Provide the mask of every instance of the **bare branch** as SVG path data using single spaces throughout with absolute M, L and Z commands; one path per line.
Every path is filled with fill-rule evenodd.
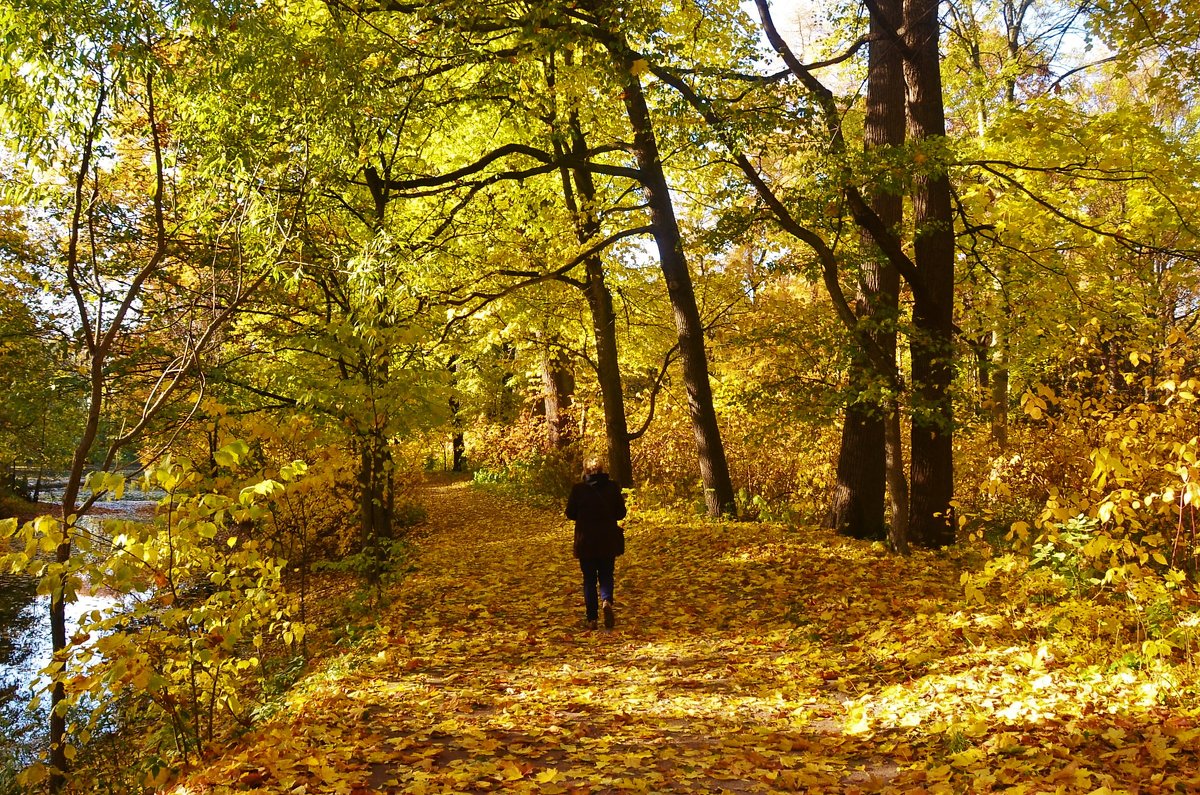
M 66 268 L 68 285 L 76 304 L 83 329 L 85 342 L 90 353 L 94 354 L 98 341 L 96 333 L 93 329 L 86 301 L 83 296 L 78 280 L 78 246 L 84 208 L 84 189 L 91 166 L 91 161 L 95 139 L 107 97 L 107 86 L 102 80 L 97 96 L 96 107 L 86 133 L 79 168 L 76 175 L 74 190 L 74 202 L 69 234 Z
M 512 155 L 521 155 L 541 162 L 543 166 L 521 171 L 507 172 L 489 177 L 490 182 L 501 179 L 521 179 L 538 174 L 549 173 L 563 165 L 641 182 L 641 172 L 637 169 L 592 162 L 589 158 L 595 155 L 615 151 L 620 151 L 620 147 L 604 147 L 592 150 L 580 156 L 571 155 L 561 160 L 542 150 L 521 143 L 509 143 L 491 152 L 471 164 L 444 174 L 400 180 L 390 179 L 385 182 L 388 189 L 404 192 L 440 186 L 454 186 L 464 179 L 480 172 L 496 161 Z
M 657 397 L 662 387 L 669 368 L 679 353 L 679 345 L 677 342 L 667 353 L 651 388 L 648 411 L 647 415 L 641 427 L 636 431 L 629 432 L 625 435 L 630 442 L 643 436 L 649 428 L 655 415 Z

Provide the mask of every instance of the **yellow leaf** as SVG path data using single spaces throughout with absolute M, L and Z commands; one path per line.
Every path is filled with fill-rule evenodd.
M 950 763 L 953 767 L 964 768 L 969 768 L 977 764 L 983 757 L 983 752 L 976 748 L 972 748 L 960 753 L 952 754 L 948 757 Z
M 499 765 L 499 771 L 505 780 L 510 781 L 518 780 L 524 777 L 522 770 L 511 760 L 505 759 Z
M 18 783 L 26 787 L 34 787 L 46 779 L 48 775 L 48 771 L 45 765 L 41 763 L 34 763 L 19 773 L 17 777 Z
M 856 734 L 865 732 L 869 730 L 871 725 L 870 719 L 864 705 L 859 704 L 851 707 L 848 711 L 845 731 L 849 734 Z

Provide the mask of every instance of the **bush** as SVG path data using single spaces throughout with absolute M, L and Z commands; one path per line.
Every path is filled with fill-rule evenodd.
M 1191 378 L 1198 347 L 1179 331 L 1172 331 L 1159 352 L 1128 351 L 1124 372 L 1082 370 L 1071 375 L 1070 391 L 1039 384 L 1021 397 L 1028 437 L 1038 440 L 996 464 L 963 516 L 968 526 L 1003 552 L 976 574 L 964 575 L 969 594 L 981 597 L 986 584 L 1001 584 L 1009 598 L 1036 598 L 1032 587 L 1040 582 L 1048 598 L 1081 597 L 1118 611 L 1122 623 L 1142 645 L 1137 653 L 1141 660 L 1192 652 L 1198 616 L 1189 607 L 1200 572 L 1200 541 L 1195 514 L 1200 503 L 1200 379 Z M 1091 358 L 1085 349 L 1076 357 L 1084 363 Z M 1027 580 L 1020 588 L 1012 579 L 1017 575 Z M 1041 493 L 1037 508 L 1028 506 Z
M 114 727 L 147 727 L 142 762 L 160 772 L 159 754 L 189 759 L 203 752 L 230 723 L 250 721 L 256 689 L 253 684 L 271 638 L 289 646 L 303 640 L 305 626 L 294 620 L 280 578 L 285 562 L 269 553 L 261 541 L 241 531 L 264 520 L 272 506 L 305 471 L 300 463 L 281 468 L 279 479 L 253 480 L 222 493 L 195 490 L 208 479 L 185 463 L 167 459 L 147 472 L 146 483 L 163 493 L 153 522 L 106 521 L 98 528 L 67 527 L 49 515 L 6 531 L 19 534 L 22 548 L 0 558 L 0 567 L 41 577 L 42 592 L 65 592 L 70 599 L 83 583 L 115 594 L 114 606 L 89 613 L 81 622 L 53 679 L 64 684 L 73 745 L 87 748 L 114 736 Z M 30 550 L 56 547 L 68 532 L 73 554 L 66 563 L 46 563 Z M 124 479 L 107 473 L 93 473 L 89 487 L 121 494 Z M 238 443 L 217 452 L 233 468 L 247 446 Z M 123 780 L 137 764 L 117 765 L 112 774 Z M 27 770 L 32 785 L 46 770 L 36 763 Z

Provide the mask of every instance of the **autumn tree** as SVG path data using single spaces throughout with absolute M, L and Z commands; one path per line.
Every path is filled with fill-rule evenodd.
M 286 214 L 252 182 L 240 182 L 236 172 L 198 165 L 177 127 L 182 114 L 178 96 L 163 87 L 181 63 L 177 34 L 179 24 L 204 27 L 211 19 L 141 13 L 129 16 L 104 7 L 9 9 L 7 20 L 22 32 L 55 29 L 47 15 L 69 15 L 70 33 L 38 43 L 26 35 L 6 37 L 6 59 L 24 65 L 19 76 L 12 71 L 6 96 L 9 130 L 19 148 L 42 168 L 62 174 L 62 183 L 31 182 L 27 197 L 45 203 L 49 222 L 39 233 L 53 237 L 41 269 L 68 299 L 70 334 L 83 370 L 85 415 L 77 429 L 58 521 L 46 532 L 55 558 L 42 577 L 49 593 L 52 639 L 59 672 L 70 652 L 65 609 L 80 584 L 72 558 L 73 538 L 83 531 L 78 521 L 104 493 L 120 487 L 109 474 L 135 444 L 146 445 L 150 459 L 162 453 L 173 427 L 186 420 L 201 388 L 200 364 L 216 343 L 220 330 L 269 274 L 286 238 Z M 72 752 L 67 736 L 66 683 L 56 676 L 51 687 L 50 736 L 51 789 L 61 788 Z M 167 432 L 156 444 L 146 441 L 155 430 Z
M 888 373 L 879 373 L 863 350 L 853 354 L 850 378 L 856 392 L 845 410 L 838 460 L 837 480 L 828 523 L 838 532 L 858 537 L 881 539 L 887 537 L 883 508 L 885 488 L 890 495 L 894 539 L 906 539 L 909 507 L 897 384 L 888 382 Z M 887 0 L 872 7 L 869 35 L 864 137 L 864 153 L 876 153 L 884 162 L 893 158 L 905 139 L 905 89 L 902 49 L 892 34 L 903 12 L 901 4 Z M 900 284 L 899 273 L 894 264 L 878 252 L 873 239 L 863 230 L 867 259 L 862 268 L 854 310 L 860 322 L 869 324 L 871 339 L 887 362 L 895 362 Z M 898 233 L 903 217 L 902 187 L 896 180 L 883 180 L 869 201 L 881 224 Z
M 29 497 L 39 498 L 43 475 L 64 467 L 74 442 L 64 430 L 73 426 L 78 418 L 78 405 L 75 400 L 81 385 L 66 356 L 69 344 L 59 333 L 58 316 L 41 301 L 37 266 L 45 261 L 45 255 L 34 242 L 25 214 L 13 208 L 0 227 L 0 389 L 6 397 L 0 407 L 0 478 L 21 476 L 22 483 L 31 478 Z M 14 174 L 10 185 L 19 184 Z
M 492 174 L 474 183 L 553 173 L 564 166 L 632 181 L 647 199 L 651 233 L 656 241 L 660 265 L 676 319 L 686 384 L 689 391 L 700 467 L 709 511 L 714 515 L 733 510 L 733 494 L 713 406 L 704 348 L 703 331 L 690 274 L 649 109 L 635 60 L 619 32 L 594 23 L 601 16 L 588 15 L 589 27 L 572 31 L 571 16 L 583 13 L 553 6 L 536 10 L 500 7 L 483 16 L 451 8 L 439 17 L 441 28 L 481 39 L 476 52 L 506 53 L 508 57 L 528 56 L 551 45 L 562 44 L 552 38 L 573 37 L 585 48 L 600 44 L 607 50 L 609 59 L 602 69 L 591 69 L 591 75 L 618 87 L 624 98 L 624 116 L 633 136 L 633 165 L 619 164 L 600 156 L 618 150 L 613 146 L 594 147 L 585 157 L 576 153 L 565 159 L 551 147 L 541 148 L 519 139 L 500 148 L 486 151 L 462 168 L 416 179 L 397 179 L 387 184 L 392 189 L 409 192 L 445 185 L 480 174 L 506 157 L 530 160 L 534 165 Z M 523 31 L 530 26 L 548 31 L 547 37 L 529 39 Z M 562 148 L 580 143 L 579 128 L 564 138 Z M 414 12 L 418 9 L 400 5 L 390 10 Z M 603 332 L 609 324 L 601 317 L 596 329 Z M 594 306 L 603 312 L 603 298 L 593 299 Z M 587 195 L 587 184 L 572 188 Z M 381 19 L 381 13 L 372 13 L 372 19 Z M 492 43 L 484 46 L 482 37 L 487 37 Z

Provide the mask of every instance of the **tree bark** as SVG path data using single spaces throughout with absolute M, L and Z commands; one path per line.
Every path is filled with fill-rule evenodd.
M 634 136 L 633 146 L 637 159 L 648 204 L 662 271 L 673 311 L 680 347 L 684 381 L 697 449 L 699 466 L 708 515 L 714 517 L 733 514 L 736 510 L 733 489 L 716 415 L 709 376 L 703 328 L 679 228 L 648 108 L 639 78 L 634 72 L 634 58 L 627 51 L 617 65 L 624 77 L 623 97 Z
M 598 257 L 591 257 L 585 264 L 587 276 L 587 298 L 591 312 L 597 352 L 597 372 L 605 421 L 609 475 L 615 481 L 625 487 L 633 485 L 633 470 L 628 427 L 624 404 L 622 379 L 619 367 L 615 314 L 610 293 L 604 281 L 603 264 Z
M 835 490 L 828 520 L 829 526 L 841 535 L 864 540 L 880 540 L 886 537 L 885 508 L 886 481 L 885 430 L 884 418 L 878 406 L 855 402 L 845 409 L 837 466 Z M 865 367 L 859 356 L 854 356 L 853 370 L 861 370 Z M 861 373 L 851 373 L 851 379 L 861 378 Z
M 568 363 L 557 349 L 548 344 L 542 353 L 541 369 L 543 413 L 545 418 L 548 444 L 553 450 L 563 450 L 570 442 L 568 409 L 570 405 L 573 379 Z
M 954 523 L 951 508 L 953 493 L 953 409 L 950 391 L 954 368 L 953 331 L 954 269 L 954 233 L 949 180 L 944 166 L 923 167 L 915 177 L 912 193 L 914 224 L 914 257 L 923 289 L 915 294 L 913 317 L 914 330 L 910 346 L 914 392 L 911 437 L 912 464 L 910 520 L 911 539 L 920 546 L 935 548 L 954 543 Z M 905 67 L 909 135 L 916 142 L 934 141 L 946 135 L 940 70 L 938 0 L 904 0 L 904 41 L 908 50 Z
M 888 449 L 888 426 L 897 407 L 896 400 L 862 400 L 862 394 L 884 379 L 860 350 L 852 357 L 850 376 L 851 387 L 859 393 L 846 409 L 837 468 L 837 482 L 829 519 L 830 526 L 841 534 L 862 539 L 882 540 L 889 535 L 885 521 L 885 491 L 907 485 L 903 470 L 903 456 L 900 448 Z M 903 145 L 905 136 L 905 86 L 901 51 L 885 32 L 896 29 L 902 10 L 900 0 L 880 0 L 871 22 L 872 41 L 869 49 L 864 148 L 870 150 Z M 897 315 L 900 279 L 898 271 L 876 248 L 873 237 L 864 230 L 861 237 L 869 258 L 865 261 L 855 308 L 859 320 L 868 324 L 869 335 L 885 356 L 894 361 L 896 350 L 895 320 Z M 880 191 L 871 197 L 871 206 L 883 224 L 895 230 L 903 219 L 903 197 L 897 192 Z M 898 501 L 894 492 L 891 503 L 894 510 Z M 907 493 L 899 500 L 907 504 Z
M 909 555 L 909 489 L 903 453 L 901 410 L 898 399 L 894 398 L 888 401 L 886 423 L 886 449 L 889 504 L 891 519 L 888 530 L 888 539 L 894 551 L 902 555 Z
M 614 481 L 626 487 L 633 485 L 633 473 L 629 434 L 623 395 L 623 386 L 619 362 L 616 322 L 611 293 L 606 284 L 604 266 L 600 256 L 596 254 L 585 260 L 586 285 L 585 292 L 592 320 L 596 354 L 596 367 L 604 414 L 609 474 Z M 597 193 L 591 172 L 585 169 L 572 169 L 570 178 L 564 173 L 564 193 L 569 208 L 578 220 L 576 226 L 577 240 L 586 245 L 600 234 L 600 224 L 595 212 Z M 573 151 L 578 157 L 587 152 L 587 143 L 576 113 L 572 112 L 569 120 Z M 582 208 L 576 198 L 576 192 L 582 201 Z
M 369 413 L 359 425 L 360 463 L 358 477 L 360 492 L 360 537 L 362 553 L 367 557 L 366 579 L 373 584 L 379 584 L 385 568 L 388 554 L 386 546 L 394 537 L 394 464 L 387 427 L 387 413 L 376 401 L 376 390 L 387 390 L 390 379 L 390 352 L 384 349 L 376 336 L 362 336 L 359 343 L 362 347 L 355 371 L 371 394 L 366 407 Z M 379 234 L 385 225 L 387 208 L 392 196 L 386 180 L 372 165 L 364 168 L 364 176 L 374 204 L 374 216 L 369 226 L 373 234 Z M 386 264 L 380 261 L 374 269 L 378 290 L 368 303 L 365 315 L 377 317 L 384 328 L 390 328 L 388 288 Z M 348 374 L 343 367 L 343 378 Z
M 456 430 L 452 436 L 452 472 L 464 472 L 466 457 L 465 448 L 465 438 L 464 433 L 460 430 Z
M 460 414 L 461 406 L 457 393 L 458 356 L 454 355 L 450 357 L 447 368 L 451 376 L 450 393 L 448 400 L 452 429 L 452 456 L 451 471 L 460 472 L 464 471 L 465 457 L 465 438 L 462 419 Z
M 367 579 L 372 583 L 378 583 L 382 576 L 386 560 L 386 545 L 393 537 L 394 499 L 394 465 L 388 441 L 381 429 L 370 429 L 360 440 L 360 461 L 358 477 L 360 491 L 361 533 L 361 547 L 367 558 Z

